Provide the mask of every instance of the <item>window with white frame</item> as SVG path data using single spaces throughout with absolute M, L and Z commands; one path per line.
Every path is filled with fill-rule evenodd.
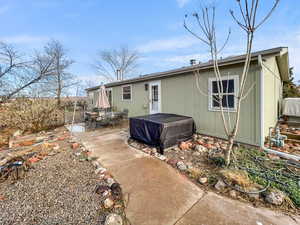
M 235 111 L 236 109 L 236 97 L 238 92 L 239 80 L 239 76 L 235 75 L 233 76 L 225 76 L 221 81 L 217 81 L 219 80 L 215 78 L 209 78 L 209 94 L 210 92 L 209 99 L 209 110 L 215 111 L 220 110 L 221 104 L 222 104 L 223 109 L 231 111 Z M 219 95 L 219 89 L 220 91 L 220 96 Z M 221 96 L 222 96 L 222 100 L 220 97 Z
M 128 86 L 123 86 L 122 89 L 122 100 L 131 100 L 132 96 L 132 86 L 130 85 L 126 85 Z

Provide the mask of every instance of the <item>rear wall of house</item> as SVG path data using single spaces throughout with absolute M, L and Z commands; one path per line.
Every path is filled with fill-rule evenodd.
M 149 92 L 145 90 L 145 83 L 134 83 L 136 84 L 132 84 L 132 93 L 131 100 L 122 100 L 122 86 L 113 87 L 112 90 L 113 107 L 115 107 L 117 111 L 122 111 L 126 108 L 129 112 L 129 116 L 135 116 L 144 115 L 149 113 L 149 103 L 148 105 L 149 99 Z
M 203 95 L 198 91 L 195 78 L 193 74 L 186 74 L 183 75 L 161 79 L 161 103 L 162 107 L 161 111 L 164 113 L 172 113 L 189 116 L 193 117 L 196 123 L 197 128 L 197 132 L 213 136 L 221 137 L 225 137 L 224 132 L 223 124 L 221 119 L 220 112 L 212 111 L 209 110 L 209 100 L 208 96 Z M 237 140 L 244 143 L 255 145 L 260 145 L 260 137 L 259 82 L 260 70 L 257 65 L 252 65 L 246 84 L 246 91 L 254 83 L 256 84 L 247 97 L 242 103 L 239 133 Z M 135 116 L 144 115 L 149 113 L 149 91 L 145 91 L 145 82 L 141 82 L 132 84 L 132 101 L 122 101 L 122 86 L 113 87 L 113 105 L 119 110 L 129 109 L 129 116 Z M 208 88 L 208 77 L 214 77 L 213 71 L 200 72 L 200 82 L 201 89 L 207 92 Z M 224 76 L 233 75 L 242 75 L 242 66 L 237 65 L 222 69 L 222 73 Z M 226 114 L 226 118 L 231 121 L 232 127 L 236 113 L 232 112 Z
M 220 112 L 212 111 L 209 110 L 209 98 L 198 91 L 195 78 L 192 74 L 186 76 L 182 76 L 171 78 L 166 80 L 162 80 L 162 111 L 175 113 L 193 117 L 196 123 L 198 132 L 201 133 L 213 136 L 221 137 L 225 137 L 224 128 Z M 247 98 L 242 103 L 239 133 L 237 140 L 244 143 L 256 145 L 259 145 L 260 132 L 259 127 L 260 118 L 259 111 L 259 88 L 256 84 L 254 88 L 249 94 Z M 208 87 L 208 78 L 216 75 L 211 71 L 200 73 L 201 78 L 199 83 L 201 90 L 207 93 Z M 253 66 L 248 78 L 246 88 L 247 91 L 253 82 L 258 84 L 259 74 L 259 69 Z M 230 67 L 232 68 L 223 69 L 222 74 L 226 76 L 229 75 L 239 75 L 243 72 L 241 67 Z M 230 112 L 225 114 L 227 120 L 231 122 L 231 128 L 233 126 L 236 114 L 235 112 Z

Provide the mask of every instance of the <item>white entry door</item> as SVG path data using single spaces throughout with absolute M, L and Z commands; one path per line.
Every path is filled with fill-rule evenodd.
M 149 94 L 150 104 L 149 108 L 150 110 L 150 114 L 160 113 L 161 111 L 161 82 L 159 81 L 149 82 Z

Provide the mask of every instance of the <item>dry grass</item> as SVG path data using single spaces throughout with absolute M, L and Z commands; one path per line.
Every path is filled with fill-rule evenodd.
M 252 184 L 251 180 L 249 179 L 248 175 L 245 171 L 230 169 L 225 169 L 220 171 L 221 176 L 232 183 L 234 185 L 236 184 L 243 187 L 250 187 Z
M 193 168 L 188 169 L 189 176 L 194 179 L 197 179 L 203 175 L 204 175 L 204 171 L 200 169 L 196 168 L 193 167 Z

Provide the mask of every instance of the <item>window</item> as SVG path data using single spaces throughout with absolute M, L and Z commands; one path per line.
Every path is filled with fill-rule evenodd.
M 217 111 L 220 110 L 220 104 L 222 104 L 222 106 L 225 110 L 234 111 L 236 110 L 236 98 L 238 90 L 239 81 L 239 77 L 237 76 L 228 76 L 230 77 L 223 78 L 222 81 L 219 81 L 219 86 L 216 78 L 210 78 L 209 81 L 209 87 L 210 93 L 209 98 L 210 96 L 209 103 L 209 110 L 213 111 Z M 220 95 L 223 96 L 222 101 L 220 101 L 218 90 L 218 85 L 220 89 Z
M 132 89 L 131 85 L 127 85 L 129 86 L 123 86 L 122 89 L 122 100 L 129 100 L 130 102 L 131 98 L 131 93 L 132 95 L 131 90 Z

